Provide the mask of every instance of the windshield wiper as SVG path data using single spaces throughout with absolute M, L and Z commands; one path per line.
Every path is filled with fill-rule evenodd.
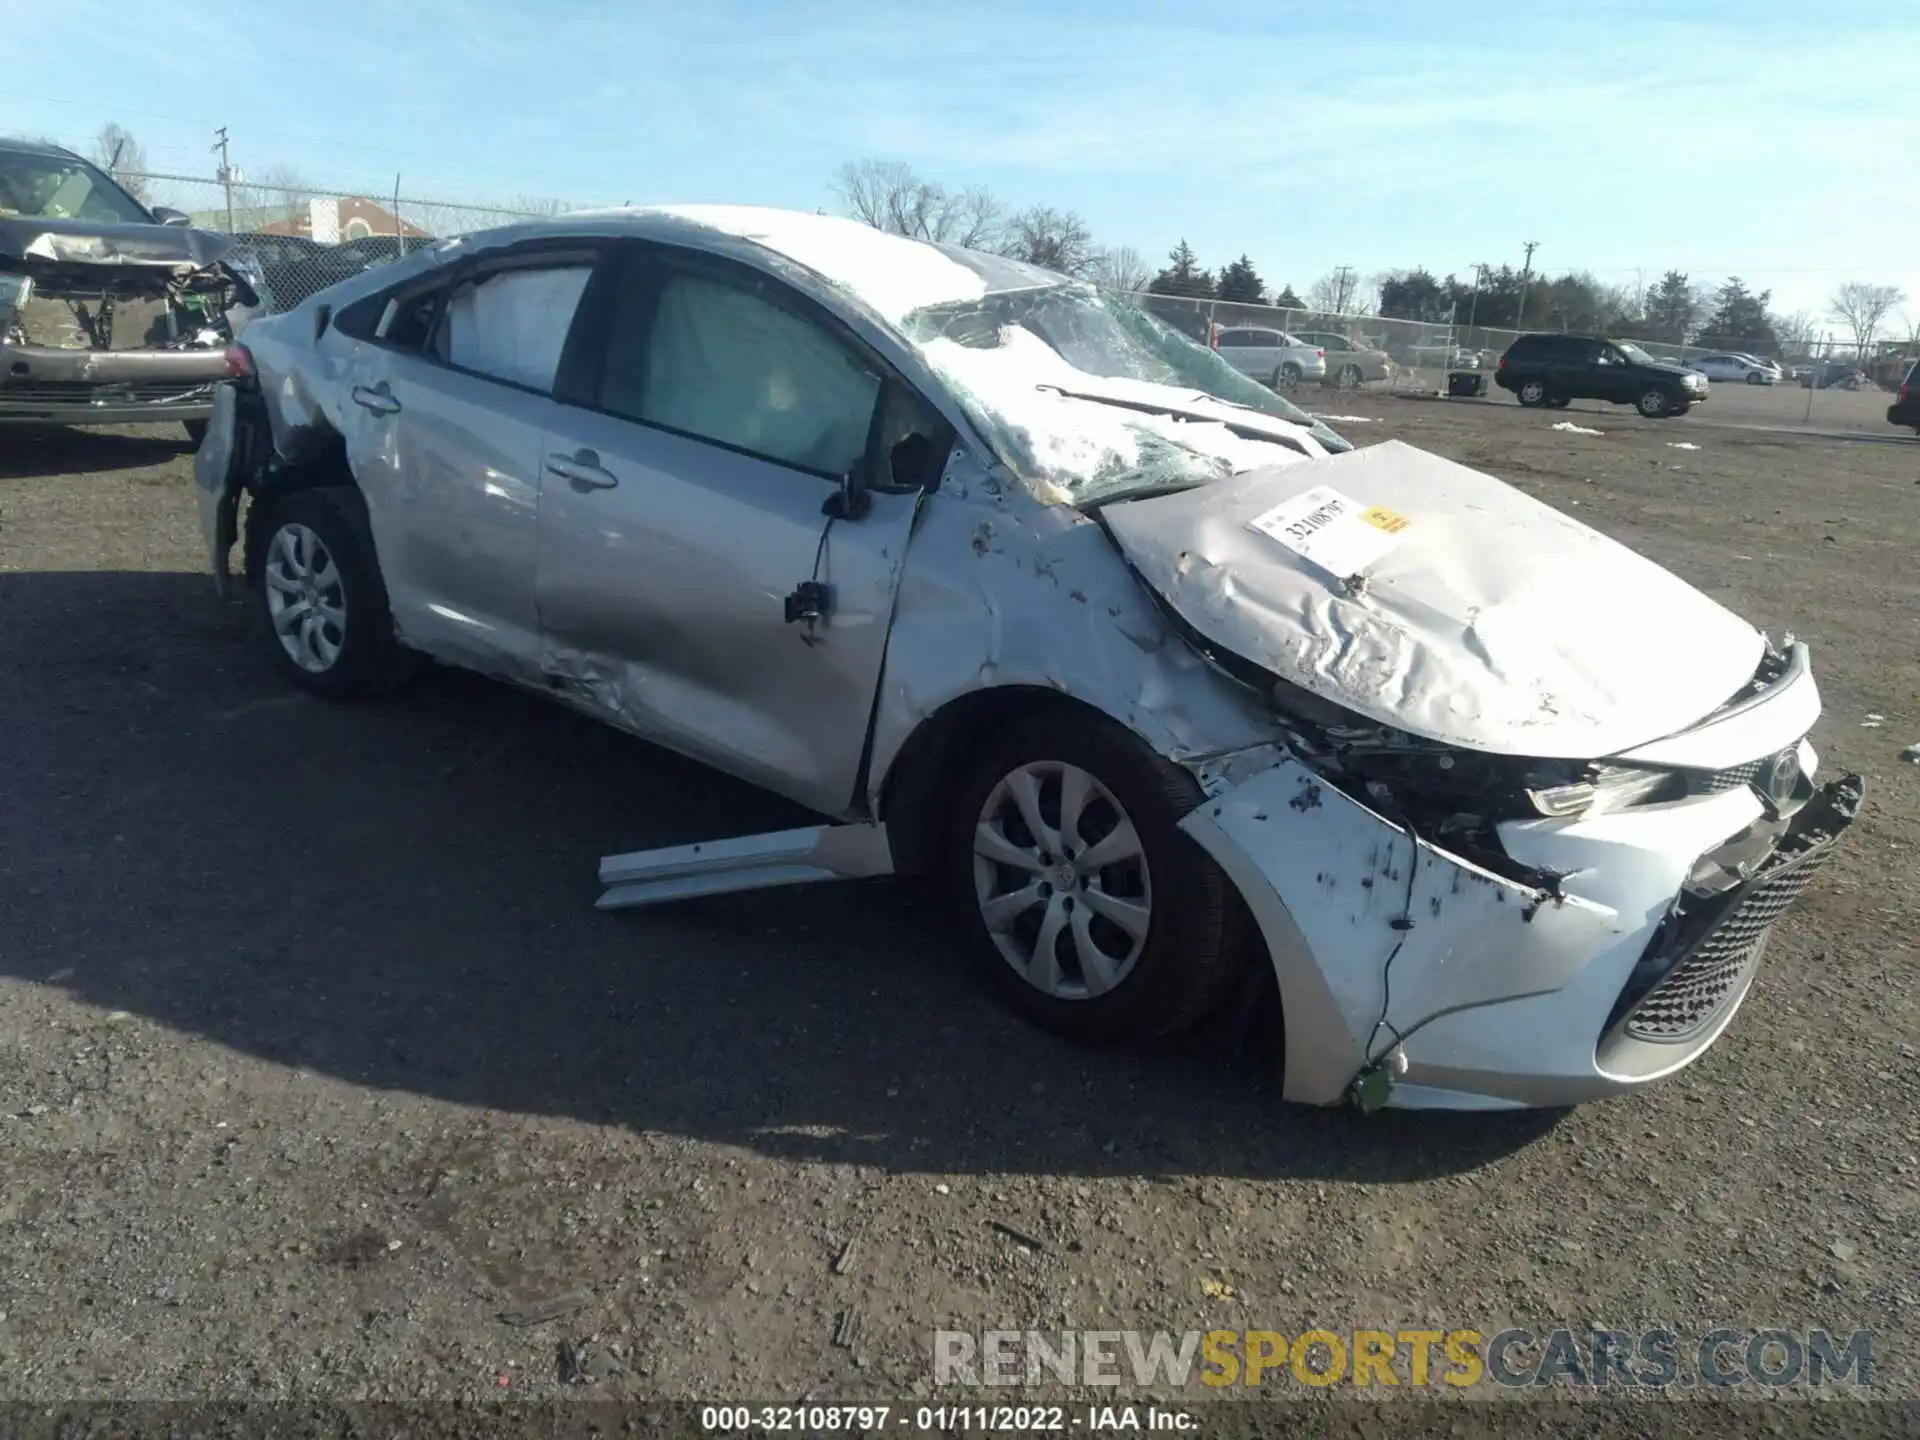
M 1125 409 L 1139 413 L 1165 416 L 1221 425 L 1238 438 L 1252 441 L 1288 445 L 1293 443 L 1292 437 L 1277 435 L 1268 431 L 1236 424 L 1232 421 L 1200 411 L 1169 405 L 1161 402 L 1139 401 L 1071 390 L 1059 385 L 1042 383 L 1035 388 L 1051 391 L 1065 397 Z M 1311 421 L 1305 424 L 1276 416 L 1263 416 L 1311 433 L 1314 427 Z M 1237 407 L 1246 409 L 1252 414 L 1264 414 L 1249 407 Z M 1234 402 L 1220 401 L 1225 406 Z

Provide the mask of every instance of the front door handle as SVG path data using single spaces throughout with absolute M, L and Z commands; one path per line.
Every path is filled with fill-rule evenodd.
M 618 478 L 600 465 L 598 455 L 590 449 L 583 449 L 573 456 L 556 456 L 548 458 L 545 469 L 552 475 L 568 480 L 575 489 L 582 492 L 612 488 L 618 485 Z
M 378 415 L 386 416 L 398 413 L 402 407 L 399 401 L 393 396 L 387 383 L 383 381 L 376 386 L 355 386 L 350 393 L 354 403 Z

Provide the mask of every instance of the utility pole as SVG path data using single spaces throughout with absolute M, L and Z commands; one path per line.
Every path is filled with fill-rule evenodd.
M 1539 242 L 1529 241 L 1524 243 L 1525 256 L 1518 310 L 1516 316 L 1516 330 L 1524 330 L 1524 308 L 1529 286 L 1531 257 Z
M 1475 324 L 1478 296 L 1485 282 L 1485 278 L 1488 267 L 1483 263 L 1477 263 L 1474 267 L 1475 277 L 1474 288 L 1471 296 L 1468 329 L 1470 337 Z
M 228 234 L 236 232 L 233 196 L 233 173 L 230 165 L 228 127 L 222 126 L 216 130 L 216 144 L 211 148 L 219 154 L 220 160 L 216 176 L 224 191 Z

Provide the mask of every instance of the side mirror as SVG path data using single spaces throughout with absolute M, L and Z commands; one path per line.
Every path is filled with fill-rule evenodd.
M 185 227 L 191 224 L 190 217 L 185 213 L 169 207 L 154 207 L 151 212 L 156 222 L 163 226 Z
M 889 458 L 890 475 L 893 483 L 901 487 L 924 488 L 928 483 L 927 474 L 932 454 L 932 443 L 925 435 L 915 432 L 907 436 L 893 446 Z

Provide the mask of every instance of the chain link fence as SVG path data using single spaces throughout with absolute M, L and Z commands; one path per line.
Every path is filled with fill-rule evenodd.
M 481 205 L 419 199 L 391 192 L 328 190 L 287 183 L 249 183 L 170 174 L 146 173 L 123 176 L 141 183 L 152 204 L 183 212 L 195 228 L 239 237 L 265 276 L 269 294 L 263 297 L 270 311 L 287 310 L 321 289 L 444 238 L 489 229 L 574 208 L 553 201 L 539 206 Z
M 492 205 L 420 199 L 400 194 L 317 188 L 291 182 L 257 182 L 143 172 L 123 177 L 141 182 L 151 203 L 183 212 L 194 227 L 240 237 L 266 277 L 268 309 L 285 310 L 326 287 L 436 241 L 578 208 L 555 201 Z M 1327 392 L 1370 390 L 1429 395 L 1447 393 L 1450 374 L 1478 374 L 1489 395 L 1497 362 L 1521 331 L 1477 325 L 1471 312 L 1452 323 L 1431 323 L 1355 313 L 1336 313 L 1139 292 L 1132 297 L 1182 333 L 1217 348 L 1225 358 L 1256 378 L 1316 403 Z M 1771 357 L 1782 371 L 1777 384 L 1807 389 L 1805 413 L 1785 417 L 1813 421 L 1820 392 L 1896 389 L 1920 345 L 1880 345 L 1863 355 L 1858 348 L 1827 341 Z M 1727 351 L 1638 339 L 1633 342 L 1656 358 L 1687 364 Z
M 1353 313 L 1333 313 L 1132 291 L 1131 297 L 1179 331 L 1212 347 L 1246 373 L 1282 391 L 1306 393 L 1369 390 L 1428 395 L 1448 393 L 1450 375 L 1477 374 L 1488 395 L 1501 356 L 1524 331 L 1466 323 L 1432 323 Z M 1873 421 L 1880 417 L 1871 396 L 1854 403 L 1839 401 L 1837 392 L 1886 392 L 1895 390 L 1920 353 L 1920 341 L 1885 342 L 1868 348 L 1828 339 L 1749 358 L 1774 362 L 1775 372 L 1752 380 L 1753 387 L 1773 387 L 1767 410 L 1785 421 L 1813 422 L 1821 414 Z M 1717 370 L 1723 387 L 1733 372 L 1714 363 L 1737 353 L 1729 348 L 1672 343 L 1620 335 L 1656 359 L 1691 367 L 1702 363 Z M 1787 398 L 1787 391 L 1805 391 L 1805 406 Z M 1830 403 L 1823 392 L 1837 393 Z

